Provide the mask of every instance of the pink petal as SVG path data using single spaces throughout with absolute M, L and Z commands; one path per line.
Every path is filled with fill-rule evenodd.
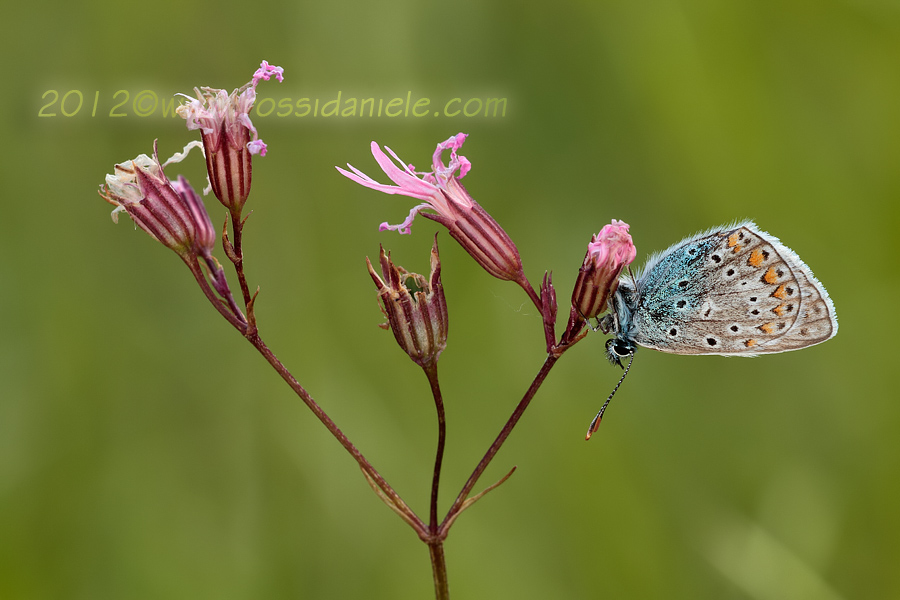
M 255 140 L 248 143 L 247 147 L 251 154 L 258 154 L 262 157 L 266 156 L 267 150 L 267 145 L 261 140 Z
M 411 174 L 406 168 L 402 170 L 378 147 L 377 143 L 373 141 L 371 145 L 371 150 L 376 161 L 385 173 L 400 188 L 395 191 L 389 193 L 399 193 L 423 200 L 427 200 L 433 197 L 438 191 L 436 187 Z
M 426 208 L 430 208 L 430 204 L 422 204 L 413 208 L 406 219 L 400 225 L 389 225 L 386 221 L 379 226 L 379 231 L 392 230 L 397 231 L 401 234 L 411 234 L 411 225 L 415 217 L 419 211 Z

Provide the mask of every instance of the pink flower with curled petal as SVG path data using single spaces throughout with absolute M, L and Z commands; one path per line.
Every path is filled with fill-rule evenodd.
M 206 87 L 195 88 L 196 98 L 185 96 L 189 100 L 175 110 L 184 119 L 189 130 L 200 129 L 206 156 L 208 173 L 211 186 L 217 198 L 234 214 L 239 214 L 250 190 L 252 172 L 251 155 L 265 156 L 268 146 L 259 138 L 257 130 L 248 116 L 256 98 L 256 87 L 261 80 L 269 80 L 273 75 L 279 82 L 283 81 L 283 69 L 263 61 L 248 83 L 228 94 L 225 90 Z
M 447 227 L 450 233 L 476 261 L 492 275 L 501 279 L 515 281 L 522 284 L 526 282 L 517 248 L 503 229 L 468 193 L 459 180 L 471 170 L 471 163 L 457 152 L 468 135 L 460 133 L 438 144 L 432 158 L 432 171 L 416 172 L 413 166 L 405 163 L 389 148 L 385 147 L 390 157 L 373 141 L 370 146 L 375 160 L 395 185 L 380 184 L 348 163 L 349 171 L 336 167 L 341 174 L 362 185 L 385 193 L 405 195 L 424 201 L 413 208 L 405 220 L 397 225 L 381 224 L 380 230 L 395 230 L 402 234 L 410 233 L 412 222 L 418 213 Z M 450 150 L 449 164 L 444 164 L 442 156 L 446 150 Z M 435 212 L 421 212 L 429 209 Z
M 630 226 L 624 222 L 613 219 L 610 224 L 603 227 L 599 233 L 593 236 L 578 275 L 572 296 L 572 304 L 580 316 L 586 320 L 597 316 L 606 310 L 608 298 L 615 292 L 622 270 L 635 259 L 636 251 L 628 231 Z
M 407 165 L 389 148 L 385 148 L 403 168 L 399 168 L 380 148 L 376 142 L 371 142 L 371 150 L 380 167 L 396 185 L 380 184 L 348 164 L 353 173 L 337 167 L 338 171 L 350 179 L 367 187 L 390 194 L 398 194 L 410 196 L 426 202 L 415 207 L 400 225 L 381 224 L 380 230 L 395 230 L 402 234 L 409 234 L 413 218 L 423 209 L 432 208 L 440 215 L 450 216 L 452 213 L 451 204 L 463 209 L 469 209 L 474 205 L 474 201 L 458 181 L 467 174 L 472 165 L 465 157 L 457 155 L 457 150 L 461 147 L 468 135 L 460 133 L 437 145 L 433 157 L 433 172 L 415 173 L 413 165 Z M 444 165 L 441 155 L 447 148 L 451 150 L 450 165 Z M 460 173 L 459 178 L 454 175 L 458 169 Z

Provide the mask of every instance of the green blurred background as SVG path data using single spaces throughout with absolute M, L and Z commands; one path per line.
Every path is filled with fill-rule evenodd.
M 603 335 L 592 335 L 563 358 L 478 487 L 519 466 L 513 477 L 458 520 L 445 546 L 454 598 L 793 599 L 900 597 L 900 407 L 896 400 L 900 114 L 900 3 L 888 0 L 683 2 L 439 3 L 388 0 L 377 3 L 5 3 L 4 7 L 0 254 L 0 597 L 14 599 L 132 599 L 429 598 L 433 593 L 427 551 L 407 526 L 374 497 L 354 463 L 247 343 L 212 310 L 177 257 L 125 221 L 115 226 L 96 190 L 114 164 L 149 151 L 156 137 L 164 159 L 195 137 L 179 119 L 137 116 L 129 103 L 108 114 L 123 98 L 150 89 L 163 100 L 200 84 L 231 89 L 245 83 L 262 58 L 285 68 L 285 83 L 261 83 L 261 98 L 427 97 L 440 104 L 452 98 L 508 98 L 504 117 L 254 118 L 271 154 L 256 162 L 245 245 L 250 284 L 261 287 L 257 313 L 265 340 L 418 513 L 425 516 L 437 426 L 425 379 L 384 331 L 364 259 L 384 244 L 402 266 L 425 272 L 435 224 L 418 218 L 409 237 L 377 230 L 379 222 L 400 222 L 414 201 L 357 187 L 333 170 L 348 162 L 385 182 L 368 150 L 371 139 L 388 145 L 407 161 L 425 167 L 436 143 L 460 131 L 471 134 L 462 152 L 474 165 L 465 185 L 516 241 L 533 283 L 551 268 L 562 301 L 568 297 L 591 234 L 615 217 L 630 222 L 640 262 L 688 234 L 738 218 L 752 218 L 802 256 L 831 293 L 842 325 L 837 338 L 813 349 L 750 360 L 641 353 L 597 436 L 585 444 L 585 427 L 620 374 L 603 359 Z M 487 276 L 443 231 L 439 234 L 450 315 L 450 344 L 440 363 L 450 430 L 441 501 L 445 511 L 544 360 L 540 320 L 520 289 Z M 197 153 L 177 168 L 200 188 L 204 169 Z M 225 214 L 213 199 L 207 203 L 218 224 Z

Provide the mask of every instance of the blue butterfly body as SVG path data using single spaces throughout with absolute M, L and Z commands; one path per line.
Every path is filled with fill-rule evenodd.
M 622 277 L 608 301 L 610 311 L 600 322 L 601 332 L 615 334 L 606 344 L 607 358 L 622 368 L 621 358 L 631 358 L 624 373 L 589 427 L 586 439 L 596 432 L 606 408 L 627 374 L 638 346 L 675 354 L 713 354 L 729 356 L 752 356 L 796 350 L 826 341 L 836 334 L 838 327 L 834 306 L 825 289 L 802 260 L 775 237 L 758 229 L 754 223 L 748 221 L 709 230 L 688 238 L 653 256 L 635 277 Z
M 611 311 L 600 323 L 601 329 L 616 336 L 607 343 L 608 356 L 616 363 L 640 346 L 675 354 L 713 354 L 735 356 L 751 356 L 799 349 L 823 342 L 836 334 L 838 326 L 834 307 L 826 291 L 803 261 L 777 239 L 748 221 L 707 231 L 687 239 L 652 257 L 635 278 L 623 277 L 609 302 Z

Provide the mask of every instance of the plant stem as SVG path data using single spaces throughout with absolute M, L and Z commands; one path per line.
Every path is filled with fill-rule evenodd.
M 233 239 L 231 243 L 234 252 L 231 258 L 240 284 L 242 294 L 250 319 L 250 326 L 237 327 L 244 336 L 263 356 L 329 431 L 357 462 L 360 466 L 397 507 L 406 506 L 399 496 L 362 454 L 350 441 L 327 414 L 266 345 L 259 335 L 252 314 L 251 298 L 243 267 L 242 240 L 243 223 L 246 219 L 242 220 L 240 211 L 230 211 L 232 225 Z M 410 510 L 407 514 L 420 536 L 425 535 L 425 526 L 415 514 Z M 201 287 L 208 288 L 203 280 Z
M 230 212 L 232 224 L 233 238 L 232 246 L 237 260 L 232 261 L 234 264 L 245 305 L 247 308 L 251 300 L 248 284 L 247 284 L 243 268 L 242 239 L 242 232 L 243 224 L 240 213 Z
M 429 381 L 436 408 L 438 421 L 438 440 L 433 474 L 430 505 L 429 536 L 428 544 L 433 573 L 435 588 L 435 595 L 437 600 L 449 600 L 449 585 L 443 548 L 443 538 L 439 534 L 439 526 L 437 512 L 439 485 L 446 438 L 446 424 L 444 407 L 437 370 L 437 361 L 422 366 Z
M 400 497 L 338 427 L 265 344 L 256 332 L 246 338 L 257 349 L 336 439 L 358 463 L 361 468 L 371 477 L 392 501 L 399 505 L 405 505 Z M 414 518 L 420 523 L 420 519 Z M 421 524 L 423 530 L 424 524 Z
M 429 543 L 429 549 L 433 570 L 436 600 L 449 600 L 449 587 L 442 539 L 438 539 L 433 543 Z
M 523 397 L 465 484 L 442 521 L 438 523 L 438 502 L 440 478 L 446 439 L 446 423 L 444 406 L 438 378 L 436 362 L 422 366 L 430 385 L 438 417 L 438 439 L 432 479 L 429 522 L 427 526 L 408 506 L 300 384 L 263 341 L 258 333 L 253 314 L 253 302 L 243 269 L 242 238 L 243 222 L 239 211 L 231 213 L 233 240 L 230 245 L 233 252 L 228 253 L 228 239 L 223 241 L 238 278 L 247 313 L 247 322 L 234 305 L 230 310 L 217 298 L 196 261 L 188 264 L 204 293 L 217 310 L 255 347 L 359 465 L 384 501 L 408 523 L 428 546 L 433 573 L 437 600 L 449 600 L 449 586 L 443 544 L 455 519 L 467 506 L 504 481 L 512 472 L 467 503 L 468 498 L 477 482 L 515 427 L 556 362 L 570 345 L 581 339 L 581 324 L 573 310 L 568 327 L 559 344 L 554 343 L 553 322 L 556 310 L 554 295 L 547 303 L 523 276 L 519 283 L 543 317 L 548 356 Z M 549 281 L 545 276 L 545 288 L 552 294 Z
M 229 312 L 210 287 L 199 266 L 196 262 L 188 265 L 205 295 L 213 305 L 263 356 L 329 431 L 356 461 L 365 472 L 397 507 L 407 507 L 401 498 L 315 401 L 267 346 L 260 337 L 256 327 L 251 327 Z M 427 527 L 412 511 L 407 509 L 408 520 L 422 539 L 428 539 Z
M 204 294 L 210 302 L 226 320 L 239 331 L 243 334 L 246 332 L 247 324 L 238 315 L 234 314 L 234 307 L 229 311 L 210 286 L 196 258 L 191 262 L 185 261 L 191 272 L 195 278 Z
M 423 367 L 430 384 L 436 408 L 438 421 L 438 440 L 433 475 L 431 495 L 429 529 L 432 535 L 437 534 L 438 526 L 437 508 L 439 485 L 446 435 L 446 424 L 444 407 L 437 374 L 437 362 L 432 363 Z
M 560 339 L 560 342 L 551 350 L 555 353 L 560 354 L 586 336 L 588 324 L 577 312 L 574 307 L 570 309 L 570 314 L 566 329 Z
M 520 285 L 540 313 L 543 314 L 541 297 L 528 280 L 523 277 L 523 279 L 516 282 Z
M 440 532 L 442 536 L 446 537 L 448 528 L 453 522 L 457 513 L 461 510 L 466 499 L 482 474 L 508 437 L 519 420 L 558 359 L 560 355 L 550 353 L 522 399 L 517 406 L 499 434 L 465 484 L 448 512 L 441 525 Z

